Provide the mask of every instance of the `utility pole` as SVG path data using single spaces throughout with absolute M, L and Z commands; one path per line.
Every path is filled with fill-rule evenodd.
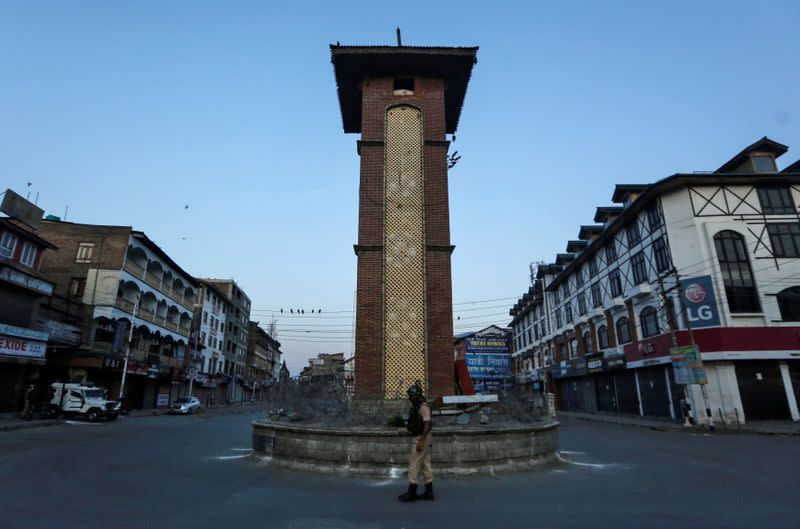
M 681 310 L 682 316 L 685 320 L 690 339 L 690 344 L 694 347 L 696 347 L 693 331 L 684 301 L 684 293 L 680 284 L 680 277 L 678 273 L 677 268 L 673 265 L 673 273 L 675 278 Z M 714 422 L 709 403 L 707 390 L 704 384 L 700 384 L 700 386 L 706 412 L 709 429 L 714 432 Z M 697 419 L 697 415 L 695 412 L 695 419 Z M 697 354 L 700 355 L 699 349 Z
M 662 276 L 659 276 L 659 284 L 664 312 L 667 316 L 667 322 L 670 328 L 672 347 L 674 348 L 678 346 L 677 341 L 676 328 L 678 324 L 671 309 L 671 306 L 668 300 Z M 689 384 L 683 385 L 684 400 L 690 402 L 691 408 L 691 414 L 697 422 L 696 410 L 693 395 L 689 388 Z M 690 426 L 689 417 L 685 417 L 684 426 Z M 679 290 L 677 284 L 675 288 Z
M 130 349 L 135 325 L 135 321 L 141 297 L 141 292 L 140 292 L 135 302 L 130 329 L 125 351 L 121 382 L 119 394 L 119 400 L 122 401 L 124 397 L 124 393 L 128 363 L 130 355 Z

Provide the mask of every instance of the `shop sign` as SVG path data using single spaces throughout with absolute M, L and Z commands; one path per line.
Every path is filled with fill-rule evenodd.
M 159 368 L 155 365 L 151 365 L 147 370 L 147 377 L 151 379 L 154 379 L 158 377 L 159 372 Z
M 0 355 L 20 357 L 31 358 L 44 358 L 47 344 L 44 342 L 36 341 L 10 336 L 0 335 Z
M 48 296 L 52 295 L 54 286 L 52 283 L 42 280 L 8 267 L 2 267 L 0 270 L 0 279 L 34 290 Z
M 625 369 L 626 365 L 625 355 L 615 355 L 603 358 L 604 369 L 606 370 Z
M 0 334 L 39 341 L 48 341 L 48 334 L 49 333 L 32 329 L 5 324 L 0 324 Z
M 506 379 L 511 378 L 511 359 L 509 354 L 474 354 L 466 353 L 465 358 L 469 375 L 473 380 L 482 379 Z
M 676 384 L 707 384 L 705 372 L 700 353 L 696 346 L 687 346 L 683 347 L 676 347 L 671 349 L 671 355 Z
M 551 367 L 551 373 L 554 379 L 560 378 L 582 376 L 588 374 L 589 370 L 588 369 L 586 358 L 580 357 L 567 360 L 562 360 L 559 365 Z
M 686 315 L 693 328 L 716 327 L 720 326 L 720 319 L 713 286 L 710 275 L 683 279 L 680 281 L 682 296 L 683 294 L 687 314 Z
M 670 348 L 672 344 L 672 338 L 670 334 L 664 334 L 642 340 L 637 342 L 626 344 L 624 347 L 625 356 L 628 363 L 639 362 L 653 364 L 664 363 L 664 360 L 653 360 L 658 357 L 668 357 Z
M 39 320 L 37 326 L 49 334 L 48 341 L 55 343 L 67 345 L 78 345 L 80 342 L 80 328 L 52 320 Z
M 123 359 L 108 357 L 104 357 L 101 367 L 105 369 L 114 369 L 121 368 L 124 363 Z M 130 373 L 130 365 L 128 370 Z
M 602 357 L 594 357 L 596 358 L 591 358 L 587 360 L 587 368 L 589 373 L 602 372 L 604 368 L 603 361 Z
M 157 407 L 163 407 L 168 406 L 169 402 L 169 393 L 159 393 L 157 399 Z

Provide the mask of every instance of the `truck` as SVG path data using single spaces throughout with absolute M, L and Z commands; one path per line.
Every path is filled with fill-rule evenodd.
M 84 417 L 91 421 L 106 419 L 112 421 L 118 417 L 121 403 L 107 399 L 107 389 L 74 383 L 54 383 L 51 385 L 52 395 L 50 402 L 51 407 L 58 413 L 62 414 L 66 417 L 75 416 Z

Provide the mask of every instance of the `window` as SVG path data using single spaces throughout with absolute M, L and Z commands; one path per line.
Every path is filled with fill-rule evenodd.
M 754 172 L 759 173 L 777 172 L 777 170 L 774 158 L 770 156 L 754 156 L 751 158 L 753 164 Z
M 574 359 L 577 355 L 577 339 L 574 339 L 570 341 L 569 346 L 569 357 Z
M 13 257 L 17 242 L 17 236 L 11 232 L 5 231 L 0 238 L 0 257 L 9 259 Z
M 641 237 L 637 220 L 634 219 L 626 228 L 626 232 L 628 247 L 631 248 L 640 242 L 641 242 Z
M 743 235 L 736 232 L 727 230 L 718 233 L 714 236 L 714 240 L 718 259 L 723 278 L 729 308 L 732 313 L 760 312 L 761 308 L 754 282 Z
M 206 341 L 206 334 L 207 333 L 203 332 L 201 334 L 201 343 L 205 345 Z
M 602 297 L 600 289 L 600 285 L 598 281 L 591 286 L 591 290 L 592 304 L 593 308 L 597 308 L 601 306 L 602 302 Z
M 70 283 L 69 290 L 69 295 L 72 297 L 82 297 L 85 289 L 86 279 L 84 278 L 72 278 Z
M 530 329 L 528 329 L 527 332 L 527 339 L 528 343 L 532 343 L 532 337 L 531 339 L 532 334 Z
M 207 323 L 208 319 L 208 316 L 207 311 L 203 311 L 203 323 Z
M 653 242 L 653 253 L 655 258 L 657 271 L 660 273 L 670 269 L 670 259 L 668 254 L 664 237 L 660 237 Z
M 659 329 L 657 311 L 652 307 L 647 307 L 640 312 L 640 321 L 642 329 L 643 337 L 647 338 L 648 337 L 654 336 L 659 334 Z
M 606 260 L 606 264 L 609 265 L 616 261 L 617 257 L 615 242 L 614 240 L 610 240 L 605 248 Z
M 631 335 L 630 330 L 629 321 L 627 317 L 621 317 L 616 323 L 616 329 L 617 333 L 618 343 L 622 344 L 627 343 L 631 341 Z
M 94 243 L 78 243 L 77 252 L 75 262 L 78 263 L 90 263 L 93 255 Z
M 554 304 L 557 304 L 556 305 L 560 303 L 560 297 L 559 290 L 557 289 L 553 291 L 553 294 Z
M 622 293 L 622 289 L 619 271 L 618 269 L 614 269 L 608 274 L 611 294 L 612 297 L 619 297 Z
M 634 284 L 638 285 L 647 281 L 648 277 L 647 270 L 645 263 L 644 256 L 643 252 L 639 252 L 632 256 L 631 261 L 631 267 L 633 274 L 634 280 Z
M 585 351 L 585 354 L 589 354 L 594 351 L 593 350 L 592 348 L 590 332 L 586 331 L 583 335 L 583 339 Z
M 594 259 L 590 259 L 588 265 L 588 267 L 589 277 L 592 278 L 596 276 L 598 272 L 597 268 L 597 264 L 595 260 Z
M 647 215 L 649 228 L 651 234 L 660 228 L 661 224 L 661 218 L 659 210 L 657 204 L 653 204 L 647 211 Z
M 586 314 L 587 314 L 587 307 L 585 295 L 582 293 L 578 295 L 578 300 L 579 314 L 582 316 Z
M 760 202 L 763 214 L 792 214 L 796 212 L 790 189 L 787 185 L 786 187 L 761 187 L 757 188 L 758 197 Z
M 562 327 L 563 322 L 562 321 L 562 315 L 560 309 L 557 309 L 555 312 L 556 321 L 557 327 L 558 328 Z
M 782 321 L 800 321 L 800 287 L 790 287 L 778 293 L 777 296 Z
M 393 86 L 393 95 L 413 95 L 414 91 L 414 78 L 400 78 L 394 79 Z
M 583 272 L 582 268 L 578 268 L 576 272 L 575 278 L 576 284 L 577 287 L 581 287 L 584 283 Z
M 800 257 L 800 223 L 772 223 L 767 225 L 767 228 L 771 242 L 774 256 L 783 258 L 790 257 Z
M 20 263 L 26 266 L 33 268 L 36 259 L 37 249 L 35 245 L 31 243 L 26 241 L 23 246 L 22 253 L 20 259 Z
M 568 279 L 567 279 L 562 286 L 562 295 L 565 300 L 567 299 L 570 294 L 569 282 Z
M 565 318 L 567 323 L 572 323 L 573 321 L 573 317 L 571 304 L 568 303 L 565 307 Z
M 598 328 L 597 332 L 598 336 L 598 348 L 601 350 L 605 349 L 609 347 L 608 334 L 607 326 L 603 325 Z

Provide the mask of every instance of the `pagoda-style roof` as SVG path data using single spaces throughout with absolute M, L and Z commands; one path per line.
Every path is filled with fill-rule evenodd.
M 345 133 L 357 133 L 361 131 L 362 116 L 361 91 L 361 83 L 365 76 L 379 76 L 406 77 L 418 76 L 442 79 L 446 82 L 445 101 L 445 124 L 447 133 L 455 133 L 473 66 L 477 61 L 476 55 L 479 47 L 388 46 L 345 46 L 336 44 L 330 46 L 344 128 Z

